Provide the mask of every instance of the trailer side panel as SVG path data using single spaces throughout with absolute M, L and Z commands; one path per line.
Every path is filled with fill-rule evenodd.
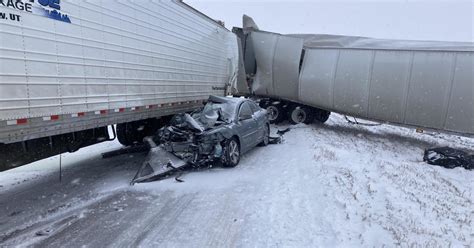
M 324 35 L 284 35 L 254 30 L 249 37 L 254 45 L 257 63 L 257 76 L 252 86 L 253 92 L 257 95 L 288 100 L 318 108 L 358 117 L 397 124 L 455 132 L 470 135 L 474 134 L 474 81 L 473 77 L 474 43 L 399 41 L 380 40 L 367 38 Z M 301 54 L 301 48 L 305 51 L 302 67 L 299 76 L 297 96 L 291 95 L 293 83 L 292 76 L 294 70 L 293 66 L 274 66 L 283 59 L 277 56 L 278 52 L 286 54 L 288 64 Z M 298 42 L 288 43 L 291 48 L 278 46 L 278 41 L 287 38 L 298 39 L 305 42 L 303 49 Z M 276 90 L 275 84 L 287 84 L 284 94 Z M 267 68 L 278 68 L 278 76 L 272 72 Z
M 210 95 L 224 95 L 226 86 L 232 85 L 238 65 L 238 48 L 236 36 L 228 30 L 179 1 L 85 1 L 65 0 L 60 2 L 60 9 L 54 9 L 50 6 L 43 6 L 37 1 L 32 2 L 31 12 L 0 5 L 0 12 L 20 16 L 20 20 L 0 19 L 0 107 L 0 143 L 10 143 L 61 134 L 168 114 L 193 109 Z M 53 10 L 61 15 L 52 16 Z M 31 3 L 23 0 L 23 4 Z

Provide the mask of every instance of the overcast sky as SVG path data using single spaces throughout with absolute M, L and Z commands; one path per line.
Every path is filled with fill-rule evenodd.
M 281 33 L 318 33 L 351 35 L 393 39 L 436 40 L 457 41 L 474 41 L 473 22 L 474 0 L 432 0 L 428 1 L 392 0 L 312 0 L 302 1 L 242 0 L 238 1 L 218 0 L 183 0 L 187 3 L 215 19 L 223 20 L 228 28 L 241 25 L 242 14 L 246 14 L 252 16 L 261 29 Z

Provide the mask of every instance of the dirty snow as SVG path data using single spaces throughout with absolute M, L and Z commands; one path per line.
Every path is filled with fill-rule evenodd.
M 126 155 L 102 160 L 99 153 L 120 148 L 116 142 L 105 143 L 62 156 L 64 169 L 62 183 L 58 179 L 58 157 L 52 158 L 0 174 L 0 246 L 25 246 L 32 245 L 56 247 L 83 246 L 96 247 L 100 246 L 219 247 L 378 247 L 410 246 L 421 247 L 474 247 L 473 217 L 474 213 L 473 172 L 458 168 L 451 170 L 428 165 L 422 162 L 423 149 L 435 146 L 449 146 L 473 150 L 474 139 L 433 133 L 419 134 L 410 129 L 383 125 L 375 127 L 358 126 L 347 123 L 342 116 L 333 115 L 326 125 L 296 126 L 286 135 L 283 144 L 257 148 L 244 156 L 239 167 L 232 169 L 214 168 L 183 174 L 184 183 L 177 183 L 174 178 L 130 187 L 128 183 L 145 158 L 145 154 Z

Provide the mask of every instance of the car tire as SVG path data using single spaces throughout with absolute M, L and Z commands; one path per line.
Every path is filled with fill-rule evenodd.
M 239 164 L 240 160 L 241 153 L 240 149 L 240 145 L 237 139 L 237 138 L 234 137 L 232 138 L 226 142 L 225 153 L 225 157 L 223 162 L 223 166 L 229 168 L 235 167 Z
M 264 135 L 263 139 L 261 143 L 259 143 L 259 146 L 267 146 L 269 143 L 270 129 L 268 124 L 265 124 L 264 131 Z
M 314 114 L 312 110 L 308 107 L 302 106 L 294 106 L 289 113 L 289 119 L 292 124 L 298 124 L 302 123 L 307 124 L 311 124 L 314 120 Z

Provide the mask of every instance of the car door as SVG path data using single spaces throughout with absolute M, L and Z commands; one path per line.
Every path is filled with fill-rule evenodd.
M 253 117 L 253 113 L 251 107 L 247 101 L 246 101 L 241 104 L 239 111 L 238 118 L 236 126 L 237 130 L 241 137 L 240 144 L 242 152 L 245 152 L 254 147 L 258 138 L 258 131 L 257 122 L 255 118 Z
M 265 110 L 264 110 L 258 106 L 255 102 L 251 101 L 249 101 L 249 103 L 253 112 L 253 116 L 257 123 L 258 134 L 258 138 L 259 137 L 257 142 L 255 145 L 259 144 L 262 141 L 265 134 L 265 130 L 264 128 L 266 124 L 266 116 Z

